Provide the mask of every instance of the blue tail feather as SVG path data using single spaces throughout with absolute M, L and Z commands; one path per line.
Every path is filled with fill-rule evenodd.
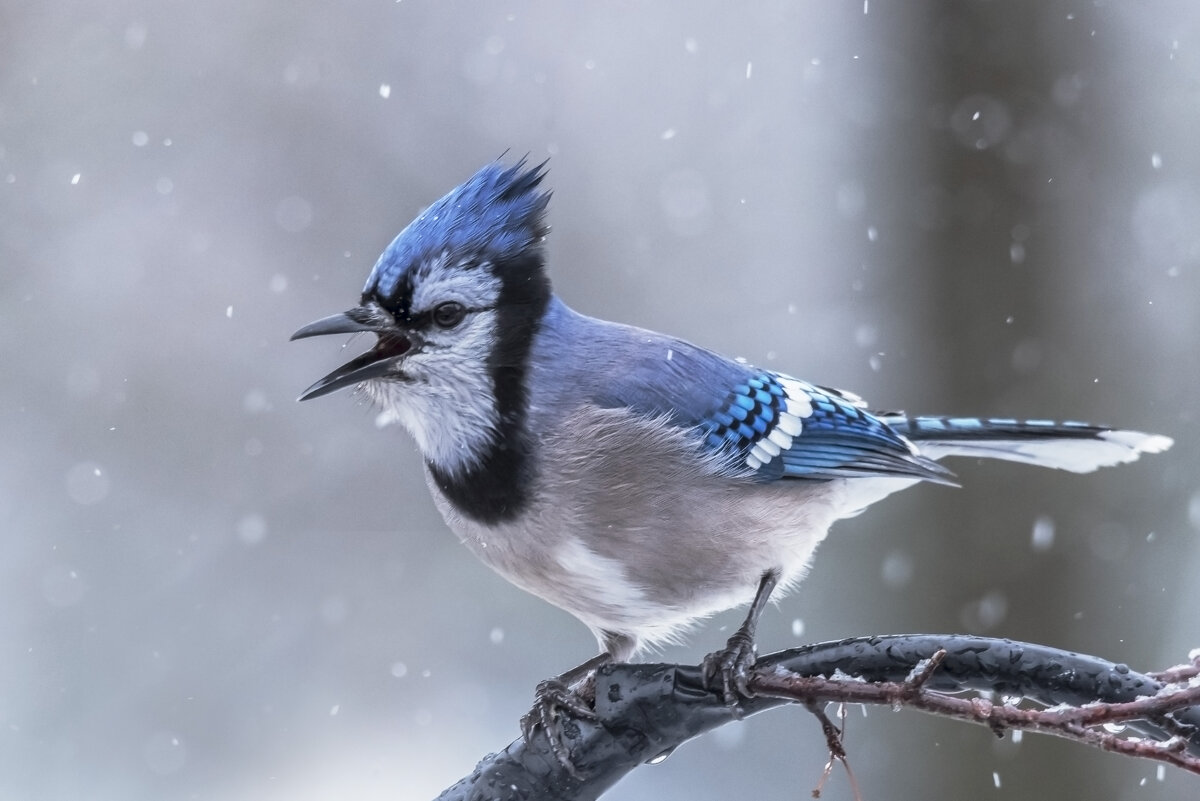
M 901 415 L 889 415 L 882 418 L 889 426 L 915 443 L 938 440 L 1031 438 L 1036 439 L 1055 438 L 1078 439 L 1094 439 L 1111 428 L 1075 421 L 1061 422 L 1041 419 L 1021 420 L 1010 418 L 945 417 L 931 416 L 908 417 Z
M 1084 473 L 1103 467 L 1136 460 L 1143 453 L 1158 453 L 1170 447 L 1173 441 L 1165 436 L 1113 429 L 1077 421 L 1019 420 L 1009 418 L 913 417 L 888 413 L 880 419 L 916 445 L 922 455 L 935 459 L 950 456 L 1002 459 Z

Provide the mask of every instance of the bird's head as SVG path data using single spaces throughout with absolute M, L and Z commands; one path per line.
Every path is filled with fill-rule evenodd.
M 494 161 L 425 210 L 402 231 L 381 255 L 368 278 L 358 306 L 302 327 L 291 339 L 331 334 L 370 332 L 378 337 L 373 347 L 317 381 L 300 396 L 301 401 L 359 384 L 413 433 L 426 456 L 434 458 L 447 439 L 457 439 L 454 447 L 470 440 L 501 428 L 515 406 L 523 406 L 524 369 L 530 342 L 551 295 L 544 267 L 542 242 L 548 230 L 543 218 L 550 194 L 539 190 L 545 163 L 529 169 L 523 160 L 510 168 Z

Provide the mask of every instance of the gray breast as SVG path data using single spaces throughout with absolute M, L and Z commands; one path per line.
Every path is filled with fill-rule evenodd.
M 745 476 L 733 476 L 718 458 L 700 451 L 696 434 L 669 425 L 665 420 L 640 417 L 626 410 L 584 405 L 561 424 L 540 436 L 534 502 L 521 518 L 492 528 L 462 518 L 431 483 L 431 489 L 448 524 L 481 559 L 519 586 L 574 614 L 594 630 L 624 634 L 642 643 L 664 640 L 697 618 L 750 601 L 763 570 L 780 568 L 785 584 L 799 579 L 830 524 L 839 516 L 841 482 L 756 482 Z

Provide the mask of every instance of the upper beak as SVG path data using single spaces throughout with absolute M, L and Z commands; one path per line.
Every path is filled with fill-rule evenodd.
M 377 334 L 380 338 L 373 348 L 336 369 L 310 386 L 297 399 L 302 401 L 328 394 L 342 388 L 384 375 L 392 368 L 394 359 L 407 353 L 412 348 L 412 340 L 396 331 L 394 327 L 361 322 L 352 318 L 349 313 L 340 313 L 316 321 L 300 328 L 291 336 L 291 340 L 315 336 L 371 331 Z
M 302 327 L 290 337 L 290 341 L 315 336 L 378 330 L 378 327 L 352 319 L 348 312 L 342 312 L 317 320 Z

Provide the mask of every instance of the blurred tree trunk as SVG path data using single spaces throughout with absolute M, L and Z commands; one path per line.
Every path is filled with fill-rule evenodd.
M 1062 225 L 1061 211 L 1079 185 L 1071 171 L 1088 162 L 1080 153 L 1063 147 L 1071 138 L 1062 115 L 1078 97 L 1080 74 L 1086 73 L 1097 49 L 1086 37 L 1085 22 L 1067 20 L 1068 8 L 1035 0 L 1001 3 L 934 1 L 928 4 L 931 32 L 921 43 L 932 48 L 926 56 L 929 148 L 933 167 L 915 202 L 918 224 L 930 233 L 931 255 L 920 282 L 927 294 L 924 340 L 938 347 L 929 369 L 932 411 L 1009 417 L 1062 417 L 1087 413 L 1049 395 L 1048 362 L 1060 367 L 1063 355 L 1048 344 L 1062 287 L 1071 283 L 1069 252 L 1074 227 Z M 1035 607 L 1059 610 L 1080 602 L 1068 574 L 1079 561 L 1037 557 L 1029 547 L 1030 523 L 1043 509 L 1035 504 L 1053 501 L 1045 472 L 963 463 L 953 465 L 963 477 L 965 490 L 937 500 L 941 515 L 928 533 L 940 546 L 925 549 L 922 556 L 959 625 L 973 633 L 1027 638 L 1059 645 L 1077 642 L 1062 625 L 1070 614 L 1038 615 Z M 1003 773 L 1006 792 L 1024 784 L 1039 797 L 1053 797 L 1056 783 L 1069 796 L 1105 795 L 1082 771 L 1055 770 L 1054 759 L 1023 752 L 1021 776 L 992 764 Z M 964 797 L 981 788 L 980 762 L 947 759 L 937 782 L 944 797 Z

